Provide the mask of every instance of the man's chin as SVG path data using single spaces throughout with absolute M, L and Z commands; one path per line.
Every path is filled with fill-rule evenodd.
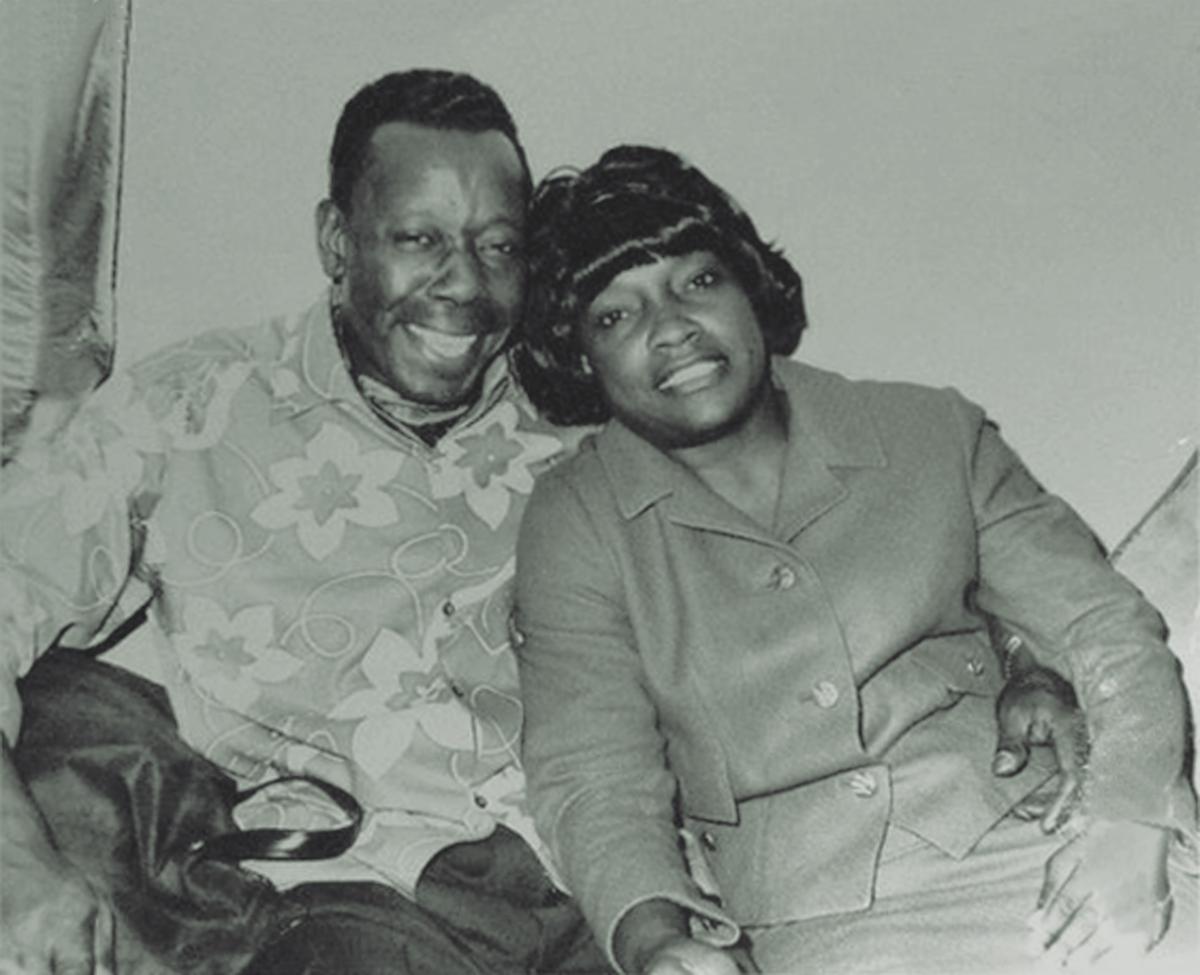
M 394 378 L 389 384 L 397 394 L 415 405 L 431 409 L 452 409 L 468 405 L 478 398 L 484 368 L 476 367 L 464 372 L 457 372 L 449 375 L 435 374 L 416 379 L 402 376 Z

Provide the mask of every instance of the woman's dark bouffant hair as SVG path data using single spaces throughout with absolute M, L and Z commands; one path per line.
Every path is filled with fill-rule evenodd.
M 642 146 L 619 146 L 604 153 L 597 163 L 582 171 L 555 171 L 536 188 L 529 212 L 529 282 L 526 309 L 511 352 L 515 372 L 534 404 L 555 424 L 585 424 L 605 421 L 611 415 L 595 376 L 585 370 L 577 326 L 591 301 L 617 275 L 633 267 L 699 250 L 712 251 L 728 266 L 751 301 L 770 353 L 788 355 L 795 350 L 806 323 L 800 276 L 781 252 L 762 241 L 749 217 L 726 192 L 673 152 Z

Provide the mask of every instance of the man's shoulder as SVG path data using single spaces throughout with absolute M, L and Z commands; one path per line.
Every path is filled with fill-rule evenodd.
M 517 426 L 526 434 L 541 438 L 549 438 L 558 442 L 559 448 L 555 453 L 551 462 L 543 469 L 556 468 L 575 456 L 582 446 L 600 427 L 592 425 L 561 425 L 552 422 L 539 413 L 511 373 L 505 377 L 503 391 L 492 406 L 481 415 L 480 420 L 484 419 L 500 410 L 511 412 L 517 419 Z
M 229 422 L 238 402 L 244 405 L 246 395 L 265 403 L 281 396 L 285 374 L 301 357 L 306 333 L 312 326 L 312 308 L 299 314 L 274 316 L 247 327 L 217 328 L 191 336 L 152 353 L 117 374 L 97 392 L 89 408 L 110 416 L 132 418 L 141 424 L 159 428 L 176 446 L 201 447 L 215 442 Z
M 207 371 L 238 362 L 251 364 L 276 363 L 298 345 L 311 317 L 312 307 L 298 313 L 274 315 L 250 325 L 214 328 L 172 343 L 139 359 L 128 371 L 147 382 L 153 382 L 167 376 L 197 371 Z

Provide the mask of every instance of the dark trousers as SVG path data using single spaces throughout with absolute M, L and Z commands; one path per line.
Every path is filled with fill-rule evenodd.
M 189 861 L 186 852 L 193 842 L 237 828 L 231 816 L 235 785 L 221 770 L 188 747 L 179 736 L 165 695 L 159 686 L 75 651 L 55 650 L 44 656 L 20 684 L 25 717 L 13 757 L 43 814 L 60 851 L 112 901 L 118 920 L 118 971 L 123 975 L 237 975 L 435 975 L 505 975 L 518 972 L 605 973 L 611 971 L 573 903 L 556 891 L 527 844 L 503 828 L 484 841 L 453 846 L 435 857 L 418 882 L 416 904 L 380 883 L 308 884 L 281 894 L 261 877 L 234 864 Z
M 487 840 L 453 846 L 439 854 L 424 871 L 417 885 L 416 904 L 379 883 L 307 884 L 285 894 L 289 915 L 279 935 L 248 968 L 245 975 L 368 975 L 391 973 L 411 975 L 516 975 L 520 973 L 558 973 L 576 975 L 600 975 L 611 971 L 575 905 L 552 886 L 530 848 L 515 834 L 501 827 Z

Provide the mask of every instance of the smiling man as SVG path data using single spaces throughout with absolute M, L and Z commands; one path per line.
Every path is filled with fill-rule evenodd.
M 226 917 L 223 942 L 168 914 L 180 891 L 128 864 L 116 872 L 93 850 L 56 850 L 57 838 L 81 834 L 77 815 L 96 803 L 86 790 L 52 805 L 45 769 L 64 764 L 54 742 L 105 736 L 116 716 L 79 708 L 63 689 L 80 675 L 92 686 L 124 681 L 107 665 L 51 652 L 22 688 L 26 714 L 15 769 L 5 754 L 3 956 L 31 972 L 168 970 L 240 971 L 262 943 L 249 971 L 299 973 L 608 972 L 574 905 L 556 886 L 525 812 L 518 749 L 522 712 L 507 626 L 517 525 L 534 478 L 576 438 L 540 420 L 510 378 L 502 351 L 525 297 L 524 220 L 531 179 L 512 118 L 494 90 L 461 73 L 420 70 L 384 76 L 349 99 L 338 123 L 330 156 L 330 192 L 316 211 L 317 246 L 330 288 L 301 315 L 203 335 L 158 354 L 103 389 L 60 443 L 24 455 L 7 468 L 3 505 L 3 736 L 15 743 L 23 715 L 12 679 L 55 640 L 78 647 L 104 638 L 129 609 L 148 599 L 161 678 L 183 740 L 245 787 L 291 774 L 332 783 L 357 798 L 365 816 L 356 842 L 339 855 L 309 862 L 255 862 L 284 894 L 267 896 L 267 909 Z M 319 831 L 332 824 L 329 801 L 311 789 L 280 786 L 242 805 L 238 824 Z M 140 834 L 135 858 L 154 863 L 163 852 Z M 163 828 L 173 807 L 132 811 Z M 264 899 L 252 885 L 242 904 Z
M 361 175 L 348 186 L 340 180 L 317 211 L 318 237 L 323 267 L 334 283 L 334 320 L 353 367 L 371 389 L 377 383 L 432 415 L 447 419 L 464 411 L 478 393 L 483 374 L 502 348 L 520 308 L 524 284 L 523 225 L 529 175 L 515 144 L 500 131 L 467 132 L 432 128 L 397 120 L 377 127 L 366 144 Z

